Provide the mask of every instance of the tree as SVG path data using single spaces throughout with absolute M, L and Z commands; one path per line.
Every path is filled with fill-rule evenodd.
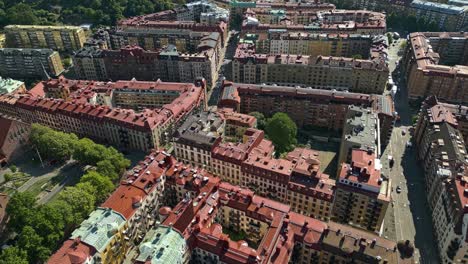
M 9 217 L 8 227 L 18 233 L 21 232 L 22 228 L 27 225 L 31 225 L 33 223 L 35 216 L 36 200 L 34 195 L 29 192 L 25 192 L 21 193 L 17 193 L 13 195 L 8 204 L 6 208 L 6 211 Z
M 4 176 L 4 178 L 5 182 L 9 182 L 13 177 L 13 175 L 9 173 L 5 173 Z
M 75 228 L 75 221 L 71 206 L 64 201 L 59 199 L 56 200 L 49 204 L 49 205 L 57 211 L 60 216 L 60 221 L 64 223 L 64 230 L 63 228 L 64 237 L 68 237 Z
M 15 246 L 4 249 L 4 250 L 1 251 L 0 256 L 0 264 L 28 264 L 28 257 L 26 251 L 23 250 Z
M 52 251 L 46 247 L 44 247 L 43 242 L 43 238 L 37 234 L 34 228 L 30 226 L 25 226 L 19 236 L 17 244 L 19 247 L 27 252 L 28 258 L 30 263 L 45 262 L 50 255 Z
M 291 150 L 297 142 L 296 138 L 297 132 L 297 127 L 293 120 L 285 113 L 276 113 L 272 118 L 268 119 L 265 130 L 270 140 L 271 139 L 279 153 L 278 154 Z
M 47 204 L 40 207 L 34 221 L 34 228 L 38 235 L 43 238 L 43 244 L 49 248 L 47 249 L 53 250 L 57 242 L 61 240 L 64 236 L 64 232 L 66 225 L 65 218 L 61 211 L 57 207 Z
M 96 198 L 96 202 L 99 204 L 103 202 L 110 192 L 111 193 L 114 189 L 114 185 L 110 179 L 109 178 L 102 175 L 95 171 L 90 171 L 82 177 L 79 184 L 85 184 L 87 183 L 94 187 L 96 191 L 94 194 Z
M 51 159 L 64 160 L 69 159 L 74 152 L 76 143 L 79 140 L 75 134 L 69 134 L 61 132 L 55 131 L 47 127 L 37 124 L 33 124 L 31 130 L 30 138 L 30 142 L 35 146 L 43 157 L 44 158 Z
M 6 16 L 8 23 L 13 24 L 37 24 L 40 22 L 39 21 L 38 17 L 34 14 L 33 10 L 30 5 L 24 3 L 20 3 L 6 10 Z
M 14 165 L 12 165 L 9 167 L 12 172 L 15 173 L 17 172 L 17 167 Z
M 73 187 L 68 187 L 59 194 L 59 200 L 65 202 L 70 207 L 71 215 L 70 223 L 72 227 L 78 226 L 89 214 L 94 209 L 95 201 L 96 201 L 94 196 L 81 188 Z
M 82 164 L 92 165 L 95 166 L 100 161 L 104 160 L 113 154 L 109 150 L 109 149 L 102 145 L 96 143 L 88 138 L 83 138 L 78 140 L 76 145 L 76 149 L 74 154 L 74 158 Z
M 362 59 L 362 55 L 360 54 L 355 54 L 351 56 L 353 57 L 351 58 L 356 59 Z
M 257 120 L 257 128 L 263 130 L 265 129 L 266 120 L 265 115 L 259 112 L 252 112 L 248 114 L 252 116 L 254 116 Z
M 102 160 L 97 163 L 96 171 L 100 174 L 106 176 L 114 182 L 118 179 L 118 175 L 115 170 L 116 170 L 114 164 L 109 160 Z

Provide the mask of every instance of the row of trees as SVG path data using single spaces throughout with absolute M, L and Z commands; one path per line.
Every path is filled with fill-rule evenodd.
M 50 159 L 60 159 L 64 160 L 73 156 L 80 164 L 95 166 L 96 170 L 88 170 L 86 174 L 82 176 L 78 184 L 74 186 L 65 188 L 59 195 L 57 200 L 45 205 L 37 205 L 35 196 L 28 192 L 16 193 L 11 199 L 6 210 L 9 217 L 8 232 L 18 234 L 15 245 L 2 251 L 0 255 L 0 264 L 42 263 L 46 260 L 95 208 L 95 207 L 103 202 L 114 189 L 120 175 L 131 163 L 112 147 L 107 148 L 88 139 L 79 139 L 73 134 L 58 132 L 44 126 L 33 124 L 30 137 L 31 143 L 36 146 L 41 155 Z
M 0 0 L 0 22 L 1 26 L 9 24 L 42 24 L 47 25 L 60 23 L 69 24 L 90 23 L 102 25 L 115 25 L 116 22 L 124 17 L 140 15 L 155 12 L 172 8 L 176 4 L 182 4 L 186 1 L 182 0 L 171 1 L 169 0 L 39 0 L 29 1 L 7 0 Z
M 119 181 L 119 176 L 126 168 L 130 166 L 130 161 L 114 148 L 105 146 L 98 144 L 87 138 L 80 139 L 74 134 L 67 133 L 56 131 L 50 128 L 37 124 L 33 124 L 31 129 L 30 142 L 39 152 L 42 158 L 63 161 L 68 160 L 72 158 L 83 165 L 95 166 L 98 173 L 107 177 L 114 182 Z
M 276 152 L 279 155 L 285 152 L 291 151 L 297 143 L 297 127 L 294 121 L 285 113 L 279 112 L 275 114 L 270 118 L 266 118 L 262 113 L 257 112 L 253 112 L 249 114 L 257 118 L 257 128 L 265 131 L 267 138 L 271 140 L 275 146 Z

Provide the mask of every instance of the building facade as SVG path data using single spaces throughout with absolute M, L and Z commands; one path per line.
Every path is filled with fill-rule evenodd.
M 382 179 L 380 161 L 375 153 L 359 149 L 353 149 L 351 155 L 351 163 L 341 163 L 339 174 L 339 179 L 336 184 L 336 198 L 334 202 L 333 213 L 333 219 L 380 234 L 383 232 L 384 220 L 387 209 L 391 200 L 391 181 Z
M 214 33 L 207 36 L 204 40 L 209 43 L 205 47 L 201 43 L 197 48 L 198 52 L 190 54 L 185 54 L 178 51 L 175 46 L 171 45 L 159 51 L 148 51 L 136 46 L 131 46 L 123 48 L 119 50 L 103 50 L 97 47 L 86 47 L 76 52 L 73 58 L 75 73 L 79 79 L 104 81 L 109 80 L 130 80 L 134 78 L 143 81 L 152 81 L 160 79 L 163 81 L 180 82 L 190 82 L 198 78 L 204 78 L 207 82 L 208 86 L 211 87 L 217 79 L 216 75 L 220 60 L 221 52 L 221 48 L 216 45 L 218 33 Z
M 75 26 L 49 26 L 27 25 L 10 25 L 5 27 L 6 41 L 7 47 L 14 48 L 31 48 L 35 49 L 48 48 L 54 50 L 72 52 L 83 47 L 86 37 L 85 33 L 83 28 Z
M 402 66 L 408 84 L 409 97 L 413 99 L 424 98 L 433 95 L 439 99 L 445 101 L 462 104 L 468 102 L 468 66 L 466 66 L 468 56 L 467 52 L 468 48 L 468 33 L 461 33 L 457 32 L 449 33 L 438 33 L 431 32 L 427 33 L 410 33 L 409 40 L 405 53 Z
M 50 49 L 36 49 L 4 48 L 0 50 L 0 75 L 7 78 L 40 78 L 45 79 L 49 77 L 58 77 L 64 70 L 59 53 Z
M 415 141 L 417 149 L 417 156 L 420 161 L 424 172 L 428 205 L 432 212 L 434 231 L 442 263 L 468 262 L 466 255 L 468 245 L 465 239 L 468 226 L 467 225 L 466 207 L 468 194 L 466 188 L 468 157 L 462 135 L 457 128 L 458 124 L 454 115 L 442 104 L 437 103 L 436 97 L 429 97 L 422 105 L 415 131 Z
M 61 79 L 37 84 L 41 86 L 56 85 L 61 90 L 77 89 L 74 93 L 64 99 L 46 98 L 27 96 L 16 98 L 9 96 L 1 96 L 0 111 L 2 115 L 8 118 L 17 118 L 27 123 L 38 123 L 58 130 L 92 138 L 101 142 L 109 143 L 122 148 L 147 151 L 168 143 L 169 137 L 185 118 L 187 114 L 204 109 L 204 82 L 173 84 L 166 84 L 158 82 L 118 82 L 114 85 L 109 86 L 109 83 L 95 83 L 91 81 L 84 82 Z M 111 93 L 116 89 L 118 93 L 128 91 L 136 96 L 145 95 L 145 91 L 155 89 L 179 91 L 181 95 L 169 103 L 159 107 L 157 103 L 150 109 L 146 108 L 139 112 L 129 109 L 123 109 L 99 103 L 98 95 L 101 90 L 98 88 L 104 88 L 104 94 Z M 138 102 L 128 97 L 124 105 L 137 107 Z M 159 93 L 149 93 L 149 97 L 153 99 Z M 122 85 L 121 90 L 118 85 Z
M 380 148 L 383 149 L 388 144 L 395 121 L 395 113 L 393 101 L 390 97 L 386 96 L 343 92 L 294 87 L 267 85 L 244 84 L 225 82 L 219 103 L 220 107 L 232 108 L 236 111 L 243 113 L 259 112 L 268 117 L 277 112 L 283 112 L 288 114 L 295 122 L 299 127 L 312 126 L 324 128 L 337 131 L 342 131 L 346 122 L 346 116 L 350 105 L 358 106 L 363 108 L 377 116 L 380 128 L 377 133 L 377 127 L 374 131 L 375 136 L 380 138 Z
M 319 89 L 336 90 L 364 93 L 382 93 L 385 88 L 388 78 L 389 71 L 385 59 L 377 58 L 374 60 L 366 60 L 337 57 L 320 56 L 316 57 L 308 56 L 283 54 L 279 55 L 275 55 L 257 54 L 253 45 L 247 44 L 240 44 L 237 49 L 232 64 L 232 80 L 235 82 L 257 84 L 265 83 L 289 86 L 311 87 Z

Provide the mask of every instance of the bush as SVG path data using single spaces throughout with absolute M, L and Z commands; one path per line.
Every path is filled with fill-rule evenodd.
M 12 172 L 15 173 L 17 172 L 17 167 L 14 165 L 12 165 L 9 167 Z
M 5 182 L 7 182 L 11 181 L 11 180 L 13 176 L 12 174 L 8 173 L 7 172 L 4 176 Z

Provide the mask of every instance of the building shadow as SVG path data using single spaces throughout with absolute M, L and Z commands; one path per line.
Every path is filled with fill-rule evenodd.
M 406 182 L 406 187 L 408 191 L 409 208 L 413 216 L 413 220 L 415 228 L 415 238 L 414 242 L 417 249 L 418 247 L 421 257 L 421 263 L 426 264 L 436 264 L 440 263 L 440 260 L 434 234 L 431 214 L 426 197 L 424 173 L 416 158 L 416 149 L 413 147 L 407 147 L 402 155 L 401 165 Z M 406 223 L 402 223 L 403 226 Z

